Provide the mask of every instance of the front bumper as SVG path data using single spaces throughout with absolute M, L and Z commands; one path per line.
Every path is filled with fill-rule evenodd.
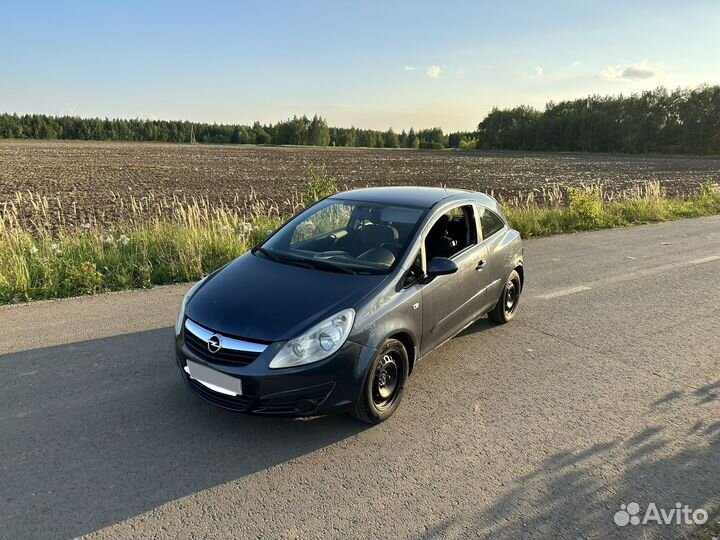
M 176 354 L 178 366 L 186 384 L 194 394 L 215 405 L 232 411 L 262 415 L 301 416 L 321 415 L 349 410 L 359 397 L 367 371 L 375 353 L 373 349 L 348 341 L 335 355 L 318 362 L 293 368 L 271 369 L 267 366 L 282 343 L 272 344 L 259 356 L 248 365 L 240 366 L 225 362 L 219 363 L 211 361 L 206 355 L 200 356 L 184 344 L 184 330 L 176 338 Z M 242 383 L 243 396 L 230 396 L 217 392 L 189 377 L 185 370 L 187 359 L 240 379 Z

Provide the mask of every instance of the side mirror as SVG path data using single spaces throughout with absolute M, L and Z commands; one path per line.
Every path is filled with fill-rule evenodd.
M 438 276 L 452 274 L 458 271 L 457 264 L 448 258 L 442 257 L 435 257 L 429 262 L 427 270 L 427 276 L 430 278 L 434 278 Z

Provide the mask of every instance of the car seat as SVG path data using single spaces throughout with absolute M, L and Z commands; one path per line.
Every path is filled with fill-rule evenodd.
M 468 245 L 468 229 L 466 223 L 466 219 L 463 215 L 463 217 L 451 219 L 448 223 L 448 236 L 456 242 L 455 249 L 458 251 L 464 248 Z
M 360 228 L 351 232 L 336 243 L 333 249 L 340 249 L 350 253 L 354 258 L 372 249 L 379 247 L 383 244 L 397 242 L 399 236 L 397 230 L 393 227 L 385 225 L 368 224 Z
M 451 257 L 455 252 L 455 248 L 456 242 L 448 236 L 448 225 L 449 219 L 447 215 L 443 215 L 438 220 L 431 228 L 425 240 L 425 245 L 427 252 L 426 256 L 428 262 L 435 257 Z

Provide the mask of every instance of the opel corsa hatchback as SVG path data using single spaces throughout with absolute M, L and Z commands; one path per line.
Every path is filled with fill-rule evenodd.
M 523 254 L 519 232 L 509 228 L 501 208 L 493 198 L 480 193 L 439 188 L 393 187 L 352 190 L 324 199 L 293 218 L 262 243 L 194 285 L 183 300 L 176 326 L 176 359 L 185 382 L 193 393 L 222 408 L 255 414 L 306 416 L 346 411 L 365 421 L 375 423 L 386 420 L 398 407 L 410 374 L 416 362 L 485 314 L 500 324 L 514 318 L 524 283 Z

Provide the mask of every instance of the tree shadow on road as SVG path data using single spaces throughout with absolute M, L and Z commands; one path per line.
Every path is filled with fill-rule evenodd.
M 481 537 L 505 539 L 528 538 L 672 538 L 695 537 L 700 527 L 693 525 L 645 525 L 618 527 L 612 519 L 622 503 L 639 502 L 643 514 L 649 503 L 654 502 L 658 508 L 673 509 L 677 502 L 708 511 L 711 518 L 720 512 L 720 422 L 710 423 L 700 422 L 700 427 L 679 417 L 677 425 L 652 424 L 638 432 L 583 448 L 574 448 L 548 456 L 534 471 L 518 478 L 506 495 L 474 513 L 464 514 L 440 522 L 421 537 L 425 539 Z M 715 393 L 720 386 L 716 383 L 675 397 L 671 401 L 682 401 L 679 410 L 695 407 L 717 407 L 719 403 Z
M 2 486 L 0 502 L 0 538 L 71 538 L 87 533 L 155 508 L 161 504 L 260 471 L 327 446 L 359 433 L 366 426 L 343 416 L 300 420 L 243 416 L 221 410 L 199 400 L 186 389 L 175 364 L 172 329 L 162 329 L 0 356 L 3 376 L 0 413 Z

